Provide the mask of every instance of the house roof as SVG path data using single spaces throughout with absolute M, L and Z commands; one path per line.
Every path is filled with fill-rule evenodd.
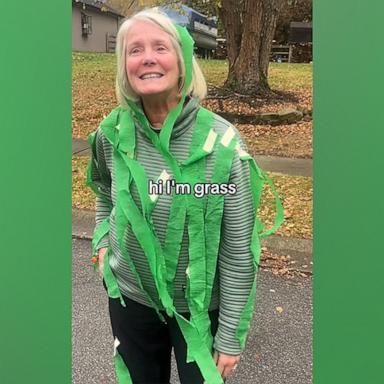
M 72 4 L 80 4 L 78 5 L 85 4 L 86 6 L 90 6 L 94 8 L 99 10 L 101 12 L 112 14 L 116 16 L 124 18 L 125 16 L 121 14 L 116 10 L 107 5 L 104 1 L 96 0 L 72 0 Z

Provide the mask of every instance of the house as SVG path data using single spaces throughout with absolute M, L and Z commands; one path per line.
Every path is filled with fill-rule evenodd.
M 107 5 L 104 0 L 72 0 L 72 50 L 84 52 L 114 52 L 115 48 L 115 40 L 119 26 L 125 17 Z M 182 4 L 178 9 L 167 5 L 158 8 L 179 24 L 185 26 L 189 31 L 195 41 L 195 54 L 200 57 L 210 58 L 217 46 L 217 22 L 215 18 L 210 18 Z M 144 1 L 140 1 L 140 6 L 146 5 Z
M 72 50 L 83 52 L 114 52 L 115 48 L 116 36 L 119 26 L 124 17 L 110 7 L 106 5 L 104 1 L 96 0 L 72 0 Z

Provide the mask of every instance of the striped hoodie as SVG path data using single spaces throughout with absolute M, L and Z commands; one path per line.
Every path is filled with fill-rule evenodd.
M 210 311 L 219 307 L 219 327 L 214 339 L 214 348 L 219 352 L 236 355 L 242 352 L 239 342 L 235 335 L 241 313 L 248 299 L 254 277 L 253 258 L 250 248 L 254 218 L 249 176 L 249 166 L 247 161 L 241 161 L 236 152 L 233 162 L 229 182 L 237 185 L 237 194 L 225 195 L 218 262 L 210 307 Z M 139 303 L 150 306 L 146 296 L 138 286 L 135 278 L 127 263 L 121 254 L 116 234 L 116 225 L 114 213 L 114 207 L 116 203 L 116 189 L 112 156 L 113 149 L 99 127 L 96 138 L 96 154 L 98 166 L 97 175 L 92 176 L 103 184 L 101 196 L 96 198 L 96 228 L 106 217 L 110 218 L 110 231 L 100 242 L 98 248 L 110 247 L 110 265 L 122 294 Z M 170 150 L 179 162 L 188 158 L 194 124 L 199 107 L 198 101 L 191 97 L 184 107 L 173 128 L 170 140 Z M 148 179 L 155 182 L 165 169 L 172 178 L 172 173 L 162 156 L 146 136 L 142 127 L 136 121 L 136 158 L 145 169 Z M 125 237 L 125 245 L 135 264 L 145 289 L 161 308 L 156 289 L 145 255 L 130 227 L 128 227 Z M 188 263 L 188 233 L 186 224 L 183 237 L 174 284 L 174 304 L 179 313 L 188 312 L 188 306 L 185 298 L 186 274 Z M 164 193 L 159 197 L 152 214 L 155 231 L 162 245 L 164 244 L 172 197 Z M 231 124 L 219 116 L 215 114 L 212 128 L 221 137 Z M 215 150 L 206 159 L 206 181 L 210 182 L 216 157 Z M 140 208 L 140 200 L 136 185 L 132 182 L 131 193 L 136 205 Z M 237 139 L 242 149 L 247 150 L 237 131 L 234 127 Z

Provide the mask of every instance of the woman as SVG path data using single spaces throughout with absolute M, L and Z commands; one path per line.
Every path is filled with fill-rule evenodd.
M 89 183 L 96 192 L 96 228 L 93 241 L 94 261 L 99 263 L 109 297 L 109 306 L 112 328 L 115 339 L 115 364 L 119 383 L 170 383 L 170 349 L 174 348 L 181 384 L 222 383 L 236 368 L 243 350 L 252 313 L 259 246 L 254 218 L 261 187 L 261 174 L 247 153 L 238 133 L 228 122 L 199 106 L 206 93 L 206 83 L 193 54 L 193 41 L 185 28 L 174 25 L 168 17 L 154 10 L 147 10 L 134 15 L 121 25 L 117 38 L 117 72 L 116 91 L 120 106 L 111 112 L 91 138 L 93 154 L 89 170 Z M 175 193 L 177 184 L 191 187 L 180 193 Z M 156 184 L 157 188 L 148 190 L 149 184 Z M 250 175 L 256 177 L 251 188 Z

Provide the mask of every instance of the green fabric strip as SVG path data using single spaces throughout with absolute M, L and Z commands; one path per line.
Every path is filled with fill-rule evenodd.
M 262 232 L 264 225 L 257 217 L 259 236 L 262 238 L 274 233 L 280 227 L 284 220 L 284 210 L 283 206 L 273 182 L 266 173 L 259 168 L 255 160 L 247 153 L 244 155 L 240 156 L 240 160 L 248 160 L 249 162 L 252 173 L 254 175 L 251 179 L 251 186 L 253 193 L 253 199 L 254 205 L 258 210 L 261 195 L 263 191 L 263 184 L 266 182 L 270 187 L 275 199 L 275 214 L 274 225 L 269 230 Z
M 180 180 L 180 170 L 177 161 L 171 154 L 169 151 L 169 139 L 173 126 L 183 107 L 185 97 L 183 97 L 175 108 L 171 110 L 166 119 L 164 123 L 160 133 L 160 137 L 151 129 L 147 118 L 144 113 L 133 101 L 127 100 L 128 104 L 134 113 L 139 122 L 143 128 L 144 132 L 152 143 L 158 150 L 163 156 L 165 160 L 170 167 L 176 180 Z M 166 141 L 168 137 L 168 143 Z
M 193 197 L 189 196 L 173 194 L 171 207 L 164 247 L 164 253 L 167 270 L 167 279 L 169 290 L 173 294 L 173 283 L 176 271 L 179 254 L 184 231 L 187 202 L 192 205 Z M 207 156 L 206 152 L 203 153 L 201 143 L 203 138 L 207 136 L 212 123 L 213 117 L 212 113 L 203 108 L 200 108 L 197 115 L 192 138 L 189 157 L 186 162 L 181 163 L 181 170 L 182 176 L 180 180 L 176 180 L 184 183 L 188 183 L 193 187 L 195 180 L 193 175 L 200 175 L 196 178 L 202 183 L 205 179 L 204 173 L 205 169 L 205 163 L 203 162 L 198 165 L 192 165 L 197 167 L 194 171 L 189 165 L 200 160 L 203 156 Z M 197 229 L 194 232 L 200 231 L 204 224 L 204 220 L 199 220 Z M 189 208 L 189 215 L 192 216 L 193 208 L 191 205 Z M 202 153 L 200 157 L 195 157 L 196 152 Z M 198 203 L 201 207 L 202 202 Z
M 118 380 L 118 384 L 131 384 L 133 383 L 128 369 L 125 364 L 122 357 L 121 356 L 117 351 L 114 358 L 114 361 L 115 369 L 117 380 Z
M 206 277 L 207 287 L 206 306 L 209 306 L 211 299 L 211 294 L 215 275 L 221 235 L 221 228 L 224 206 L 224 195 L 214 195 L 210 194 L 208 198 L 207 209 L 205 217 L 206 245 L 206 251 L 207 255 L 206 260 Z M 237 141 L 233 138 L 227 148 L 220 143 L 218 147 L 216 161 L 211 183 L 228 183 L 234 154 L 234 149 Z
M 190 194 L 187 199 L 188 236 L 189 240 L 189 265 L 187 275 L 187 297 L 189 304 L 192 313 L 204 310 L 204 301 L 206 289 L 205 252 L 204 214 L 204 206 L 205 198 L 199 199 Z M 201 169 L 191 168 L 191 172 L 195 171 L 196 176 L 191 174 L 189 176 L 189 182 L 192 187 L 197 183 L 201 183 L 204 182 L 203 176 L 197 172 Z M 195 164 L 201 168 L 200 164 L 196 163 Z
M 118 134 L 119 140 L 116 146 L 118 149 L 126 153 L 129 158 L 134 158 L 135 143 L 136 145 L 135 128 L 134 124 L 131 114 L 126 110 L 122 110 L 120 115 L 120 119 L 118 121 L 119 130 Z
M 125 303 L 122 296 L 120 291 L 115 277 L 113 274 L 109 264 L 109 251 L 108 249 L 104 256 L 104 263 L 103 274 L 104 280 L 106 284 L 109 297 L 114 298 L 119 298 L 121 305 L 125 307 Z M 92 242 L 92 252 L 95 256 L 98 252 L 98 245 L 103 237 L 109 232 L 110 224 L 108 217 L 97 226 L 93 235 Z M 92 179 L 91 175 L 92 173 L 91 166 L 97 166 L 96 161 L 96 134 L 91 134 L 88 140 L 91 146 L 94 161 L 91 160 L 91 162 L 87 170 L 87 182 L 98 195 L 99 193 L 99 189 Z M 115 120 L 114 116 L 110 121 L 110 122 Z
M 117 137 L 117 131 L 116 127 L 118 124 L 119 119 L 122 109 L 121 107 L 117 107 L 101 122 L 100 127 L 106 138 L 107 138 L 110 143 L 115 143 L 117 140 L 116 135 Z
M 92 156 L 90 160 L 87 165 L 86 176 L 86 183 L 93 191 L 98 197 L 103 198 L 102 189 L 103 191 L 102 184 L 97 180 L 93 179 L 93 173 L 99 174 L 98 167 L 97 157 L 96 152 L 96 131 L 88 136 L 88 140 L 92 152 Z M 112 209 L 112 206 L 109 207 Z
M 133 207 L 137 212 L 138 210 L 137 206 L 134 203 L 128 191 L 130 176 L 129 170 L 127 173 L 126 165 L 122 157 L 126 155 L 114 149 L 114 162 L 115 166 L 117 194 L 116 207 L 116 212 L 115 216 L 117 237 L 122 255 L 128 264 L 137 281 L 138 285 L 142 291 L 146 293 L 148 300 L 156 311 L 159 317 L 163 321 L 165 321 L 159 310 L 158 306 L 145 290 L 139 274 L 138 273 L 135 265 L 126 248 L 125 239 L 125 233 L 130 223 L 129 214 L 127 216 L 127 206 Z M 141 216 L 140 211 L 139 216 Z
M 177 118 L 180 114 L 184 105 L 186 96 L 186 92 L 189 87 L 191 83 L 192 77 L 192 62 L 194 41 L 185 27 L 182 27 L 176 24 L 175 26 L 180 38 L 181 48 L 183 55 L 185 70 L 185 80 L 182 92 L 182 96 L 180 101 L 176 108 L 171 111 L 168 115 L 161 130 L 160 135 L 160 140 L 162 148 L 166 151 L 169 151 L 169 146 L 172 129 Z
M 175 312 L 175 316 L 181 331 L 188 346 L 188 357 L 187 362 L 196 361 L 197 365 L 198 365 L 206 383 L 213 384 L 223 384 L 224 382 L 220 374 L 219 373 L 212 357 L 212 352 L 202 340 L 200 335 L 195 327 L 190 325 L 192 324 L 179 314 Z
M 115 277 L 110 267 L 109 260 L 109 249 L 108 249 L 104 256 L 104 261 L 103 276 L 106 286 L 107 286 L 108 296 L 112 298 L 117 298 L 119 299 L 122 306 L 125 307 L 126 305 L 124 301 L 119 288 Z
M 194 46 L 194 41 L 186 28 L 179 25 L 175 24 L 176 29 L 179 35 L 181 43 L 181 47 L 183 54 L 184 63 L 185 69 L 185 77 L 184 92 L 188 89 L 191 83 L 192 79 L 192 65 Z
M 163 316 L 161 314 L 158 307 L 151 297 L 147 293 L 143 286 L 141 279 L 133 262 L 125 246 L 125 233 L 129 223 L 123 209 L 124 202 L 120 200 L 119 195 L 123 191 L 130 186 L 131 176 L 129 169 L 127 172 L 125 164 L 121 156 L 128 157 L 116 149 L 119 145 L 120 140 L 122 139 L 122 149 L 130 149 L 134 143 L 132 138 L 125 139 L 125 135 L 123 134 L 121 139 L 116 133 L 117 129 L 116 126 L 118 122 L 116 119 L 110 119 L 108 124 L 102 124 L 101 127 L 103 132 L 108 140 L 114 148 L 113 156 L 115 167 L 114 166 L 117 193 L 118 195 L 115 208 L 115 216 L 117 232 L 117 237 L 122 255 L 127 262 L 137 281 L 138 285 L 147 295 L 148 300 L 158 313 L 159 318 L 163 321 L 165 321 Z M 132 133 L 128 128 L 124 131 L 124 127 L 122 132 L 128 132 Z M 130 124 L 128 118 L 124 123 Z M 128 148 L 124 147 L 125 144 Z M 114 292 L 113 288 L 110 289 Z M 115 124 L 113 126 L 109 124 Z
M 172 201 L 166 233 L 166 237 L 164 243 L 164 251 L 163 249 L 166 267 L 166 277 L 169 294 L 173 297 L 174 295 L 174 283 L 180 251 L 183 237 L 186 217 L 186 195 L 181 195 L 173 194 Z
M 257 220 L 255 220 L 252 236 L 251 245 L 251 250 L 253 257 L 253 265 L 255 277 L 247 302 L 242 312 L 238 326 L 236 330 L 236 337 L 238 338 L 241 348 L 245 348 L 246 338 L 249 330 L 251 318 L 252 318 L 256 293 L 256 276 L 260 258 L 261 250 L 257 224 Z M 263 182 L 260 177 L 261 175 L 252 157 L 251 159 L 247 159 L 250 163 L 250 175 L 253 200 L 253 206 L 255 217 L 256 215 L 260 200 Z
M 162 255 L 156 254 L 159 249 L 156 245 L 157 239 L 146 221 L 135 204 L 131 196 L 127 190 L 121 190 L 119 193 L 119 198 L 122 202 L 122 209 L 131 226 L 132 230 L 145 254 L 147 258 L 150 269 L 154 279 L 158 294 L 167 313 L 167 314 L 171 316 L 170 310 L 173 306 L 172 300 L 167 290 L 165 280 L 166 270 Z
M 136 160 L 130 159 L 125 154 L 121 154 L 121 157 L 128 168 L 132 178 L 136 185 L 139 194 L 142 210 L 143 215 L 149 219 L 149 214 L 150 208 L 152 204 L 148 192 L 148 184 L 146 174 L 144 169 Z
M 109 231 L 110 224 L 109 222 L 109 218 L 107 218 L 101 222 L 97 227 L 93 235 L 92 242 L 92 251 L 93 255 L 96 255 L 98 250 L 97 248 L 100 241 Z
M 119 179 L 118 194 L 117 200 L 119 211 L 124 217 L 125 224 L 123 228 L 130 224 L 133 232 L 145 254 L 158 291 L 159 297 L 164 300 L 162 303 L 167 312 L 172 306 L 172 300 L 167 291 L 165 281 L 166 271 L 164 259 L 161 255 L 157 255 L 157 251 L 160 249 L 159 242 L 148 222 L 141 213 L 133 200 L 128 187 L 127 178 L 127 165 L 126 161 L 127 157 L 121 152 L 115 151 L 116 178 Z M 137 174 L 134 174 L 133 179 L 137 185 L 142 184 L 143 180 L 136 178 Z M 135 269 L 138 281 L 140 278 Z M 146 179 L 143 173 L 139 175 Z M 149 199 L 147 192 L 145 197 Z M 144 183 L 146 185 L 146 180 Z
M 206 262 L 205 233 L 204 229 L 205 225 L 205 209 L 207 197 L 197 198 L 192 194 L 187 197 L 188 238 L 189 236 L 189 264 L 187 272 L 187 285 L 186 296 L 191 315 L 191 321 L 196 328 L 200 336 L 201 340 L 211 352 L 213 340 L 210 330 L 210 320 L 208 314 L 208 306 L 205 305 L 205 299 L 207 287 L 206 280 Z M 206 183 L 205 169 L 206 165 L 205 158 L 207 154 L 202 148 L 211 128 L 213 120 L 213 114 L 205 109 L 200 107 L 197 117 L 192 139 L 189 158 L 183 164 L 183 175 L 184 181 L 190 184 L 193 191 L 196 183 Z M 189 346 L 187 360 L 192 359 L 193 352 Z
M 248 333 L 253 312 L 256 293 L 256 289 L 257 283 L 256 276 L 260 260 L 261 251 L 260 238 L 274 233 L 282 223 L 284 218 L 283 211 L 283 207 L 272 181 L 257 165 L 254 159 L 248 155 L 240 157 L 243 160 L 249 161 L 250 167 L 250 174 L 253 203 L 253 208 L 256 216 L 263 188 L 264 181 L 266 181 L 270 187 L 275 197 L 276 213 L 273 228 L 261 233 L 260 222 L 261 221 L 255 220 L 252 236 L 251 246 L 251 250 L 254 260 L 255 279 L 247 302 L 241 315 L 240 321 L 236 331 L 236 335 L 242 348 L 244 348 L 247 334 Z
M 280 199 L 277 191 L 272 181 L 267 175 L 267 174 L 263 172 L 263 175 L 264 179 L 270 187 L 273 194 L 275 198 L 275 208 L 276 212 L 275 214 L 274 225 L 269 229 L 259 234 L 260 238 L 262 238 L 274 233 L 280 227 L 284 220 L 284 209 Z

